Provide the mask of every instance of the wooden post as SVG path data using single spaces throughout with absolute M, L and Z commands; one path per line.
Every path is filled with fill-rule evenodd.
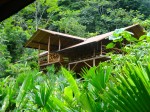
M 61 41 L 59 37 L 59 46 L 58 50 L 62 49 L 61 48 Z M 61 58 L 59 54 L 59 59 L 57 60 L 61 61 L 60 58 Z
M 41 47 L 39 43 L 38 52 L 38 63 L 40 66 L 40 47 Z
M 95 66 L 95 59 L 93 59 L 93 66 Z
M 78 63 L 75 63 L 75 64 L 71 70 L 74 70 Z
M 100 55 L 102 55 L 102 40 L 100 46 L 101 44 L 100 48 L 101 47 L 100 51 Z
M 61 48 L 61 41 L 59 37 L 59 49 L 58 50 L 62 49 Z
M 95 49 L 94 47 L 93 53 L 93 57 L 95 57 Z
M 68 64 L 68 70 L 72 69 L 70 68 L 70 64 Z
M 50 38 L 49 36 L 48 43 L 48 55 L 47 59 L 49 60 L 47 60 L 49 64 L 50 60 Z
M 83 61 L 87 66 L 91 67 L 87 62 Z

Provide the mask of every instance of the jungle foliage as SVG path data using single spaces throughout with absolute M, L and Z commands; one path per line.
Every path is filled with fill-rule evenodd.
M 117 112 L 115 111 L 124 112 L 138 112 L 136 111 L 146 112 L 150 111 L 150 56 L 150 43 L 144 39 L 135 44 L 133 44 L 129 47 L 124 48 L 129 52 L 125 55 L 111 54 L 112 60 L 106 62 L 100 63 L 96 68 L 96 66 L 89 69 L 83 68 L 83 70 L 80 74 L 80 78 L 76 79 L 73 72 L 69 71 L 62 67 L 60 71 L 56 71 L 54 66 L 49 67 L 47 68 L 48 72 L 44 74 L 35 69 L 31 69 L 30 65 L 22 66 L 19 63 L 18 69 L 22 69 L 19 71 L 15 71 L 16 75 L 0 79 L 0 103 L 2 112 L 9 111 L 22 111 L 29 112 L 33 111 L 44 112 L 57 112 L 55 111 L 64 112 L 89 112 L 106 111 Z
M 43 111 L 48 112 L 95 112 L 100 111 L 109 112 L 138 112 L 146 112 L 150 111 L 150 54 L 150 32 L 150 8 L 150 4 L 149 0 L 38 0 L 21 11 L 4 21 L 0 23 L 0 112 L 11 111 L 21 112 L 20 111 L 30 112 L 34 111 L 39 112 Z M 110 52 L 107 55 L 111 56 L 112 60 L 99 64 L 99 66 L 90 68 L 89 70 L 84 68 L 80 76 L 81 78 L 76 79 L 74 73 L 63 68 L 57 72 L 54 66 L 47 68 L 48 72 L 46 73 L 39 72 L 36 60 L 37 51 L 35 50 L 22 48 L 24 44 L 36 30 L 39 27 L 70 34 L 80 36 L 86 38 L 111 31 L 136 23 L 140 23 L 145 29 L 146 35 L 144 35 L 137 40 L 126 34 L 129 34 L 122 30 L 120 39 L 114 35 L 109 38 L 114 41 L 108 45 L 107 48 L 113 48 L 116 42 L 121 42 L 123 38 L 132 41 L 132 43 L 121 47 L 125 53 L 116 55 Z M 36 59 L 29 62 L 25 60 L 31 55 Z M 20 61 L 20 64 L 15 62 Z

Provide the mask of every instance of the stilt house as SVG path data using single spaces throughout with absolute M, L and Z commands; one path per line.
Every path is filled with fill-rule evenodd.
M 27 42 L 25 46 L 25 47 L 37 49 L 39 50 L 38 58 L 39 56 L 38 62 L 41 69 L 45 68 L 47 66 L 54 64 L 57 66 L 63 66 L 67 67 L 71 70 L 80 71 L 82 67 L 90 67 L 98 65 L 99 63 L 110 59 L 110 57 L 106 56 L 107 51 L 105 47 L 110 41 L 107 37 L 111 36 L 113 33 L 113 31 L 108 33 L 89 38 L 88 39 L 82 38 L 75 36 L 70 35 L 56 32 L 43 29 L 38 29 L 35 33 Z M 144 34 L 143 28 L 140 25 L 136 24 L 138 25 L 133 25 L 125 28 L 125 30 L 132 32 L 134 35 L 134 37 L 138 38 L 142 35 Z M 44 52 L 40 53 L 40 50 L 44 50 Z

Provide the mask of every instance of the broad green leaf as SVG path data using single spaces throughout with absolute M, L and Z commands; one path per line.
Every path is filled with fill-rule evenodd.
M 56 107 L 57 105 L 59 109 L 63 112 L 65 112 L 69 110 L 64 104 L 62 101 L 55 97 L 51 97 L 51 99 L 55 105 Z
M 146 35 L 144 35 L 140 37 L 139 40 L 141 40 L 146 39 Z
M 64 88 L 64 93 L 65 97 L 70 98 L 68 99 L 72 101 L 73 99 L 73 94 L 72 90 L 70 86 Z
M 83 109 L 88 112 L 95 112 L 96 111 L 95 104 L 94 100 L 85 92 L 81 94 L 80 99 L 81 104 Z
M 70 85 L 70 87 L 71 87 L 73 92 L 74 92 L 76 98 L 79 99 L 80 95 L 80 93 L 79 89 L 75 80 L 69 71 L 68 71 L 64 68 L 62 67 L 61 69 L 65 77 L 68 81 Z
M 115 47 L 115 44 L 113 43 L 109 43 L 106 47 L 106 49 L 110 49 Z

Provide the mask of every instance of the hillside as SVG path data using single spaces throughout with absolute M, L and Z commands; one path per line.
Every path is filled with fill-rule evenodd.
M 40 0 L 35 2 L 11 17 L 0 23 L 0 101 L 0 111 L 4 112 L 11 111 L 23 111 L 28 112 L 32 111 L 61 112 L 86 112 L 109 111 L 115 112 L 117 111 L 126 112 L 126 111 L 133 112 L 146 112 L 150 111 L 149 104 L 150 106 L 150 75 L 149 77 L 150 71 L 150 16 L 150 4 L 149 0 L 94 0 Z M 37 63 L 37 56 L 38 52 L 37 50 L 24 48 L 25 43 L 38 28 L 42 28 L 46 29 L 78 36 L 83 38 L 87 38 L 112 31 L 127 26 L 138 23 L 145 28 L 146 34 L 139 39 L 132 42 L 126 46 L 122 46 L 123 54 L 115 54 L 110 51 L 107 55 L 111 56 L 112 60 L 102 63 L 96 67 L 92 67 L 88 70 L 84 68 L 82 73 L 78 76 L 74 73 L 62 68 L 59 70 L 53 66 L 47 68 L 48 72 L 46 73 L 39 72 L 39 67 Z M 32 60 L 28 61 L 25 60 L 29 57 L 36 57 Z

